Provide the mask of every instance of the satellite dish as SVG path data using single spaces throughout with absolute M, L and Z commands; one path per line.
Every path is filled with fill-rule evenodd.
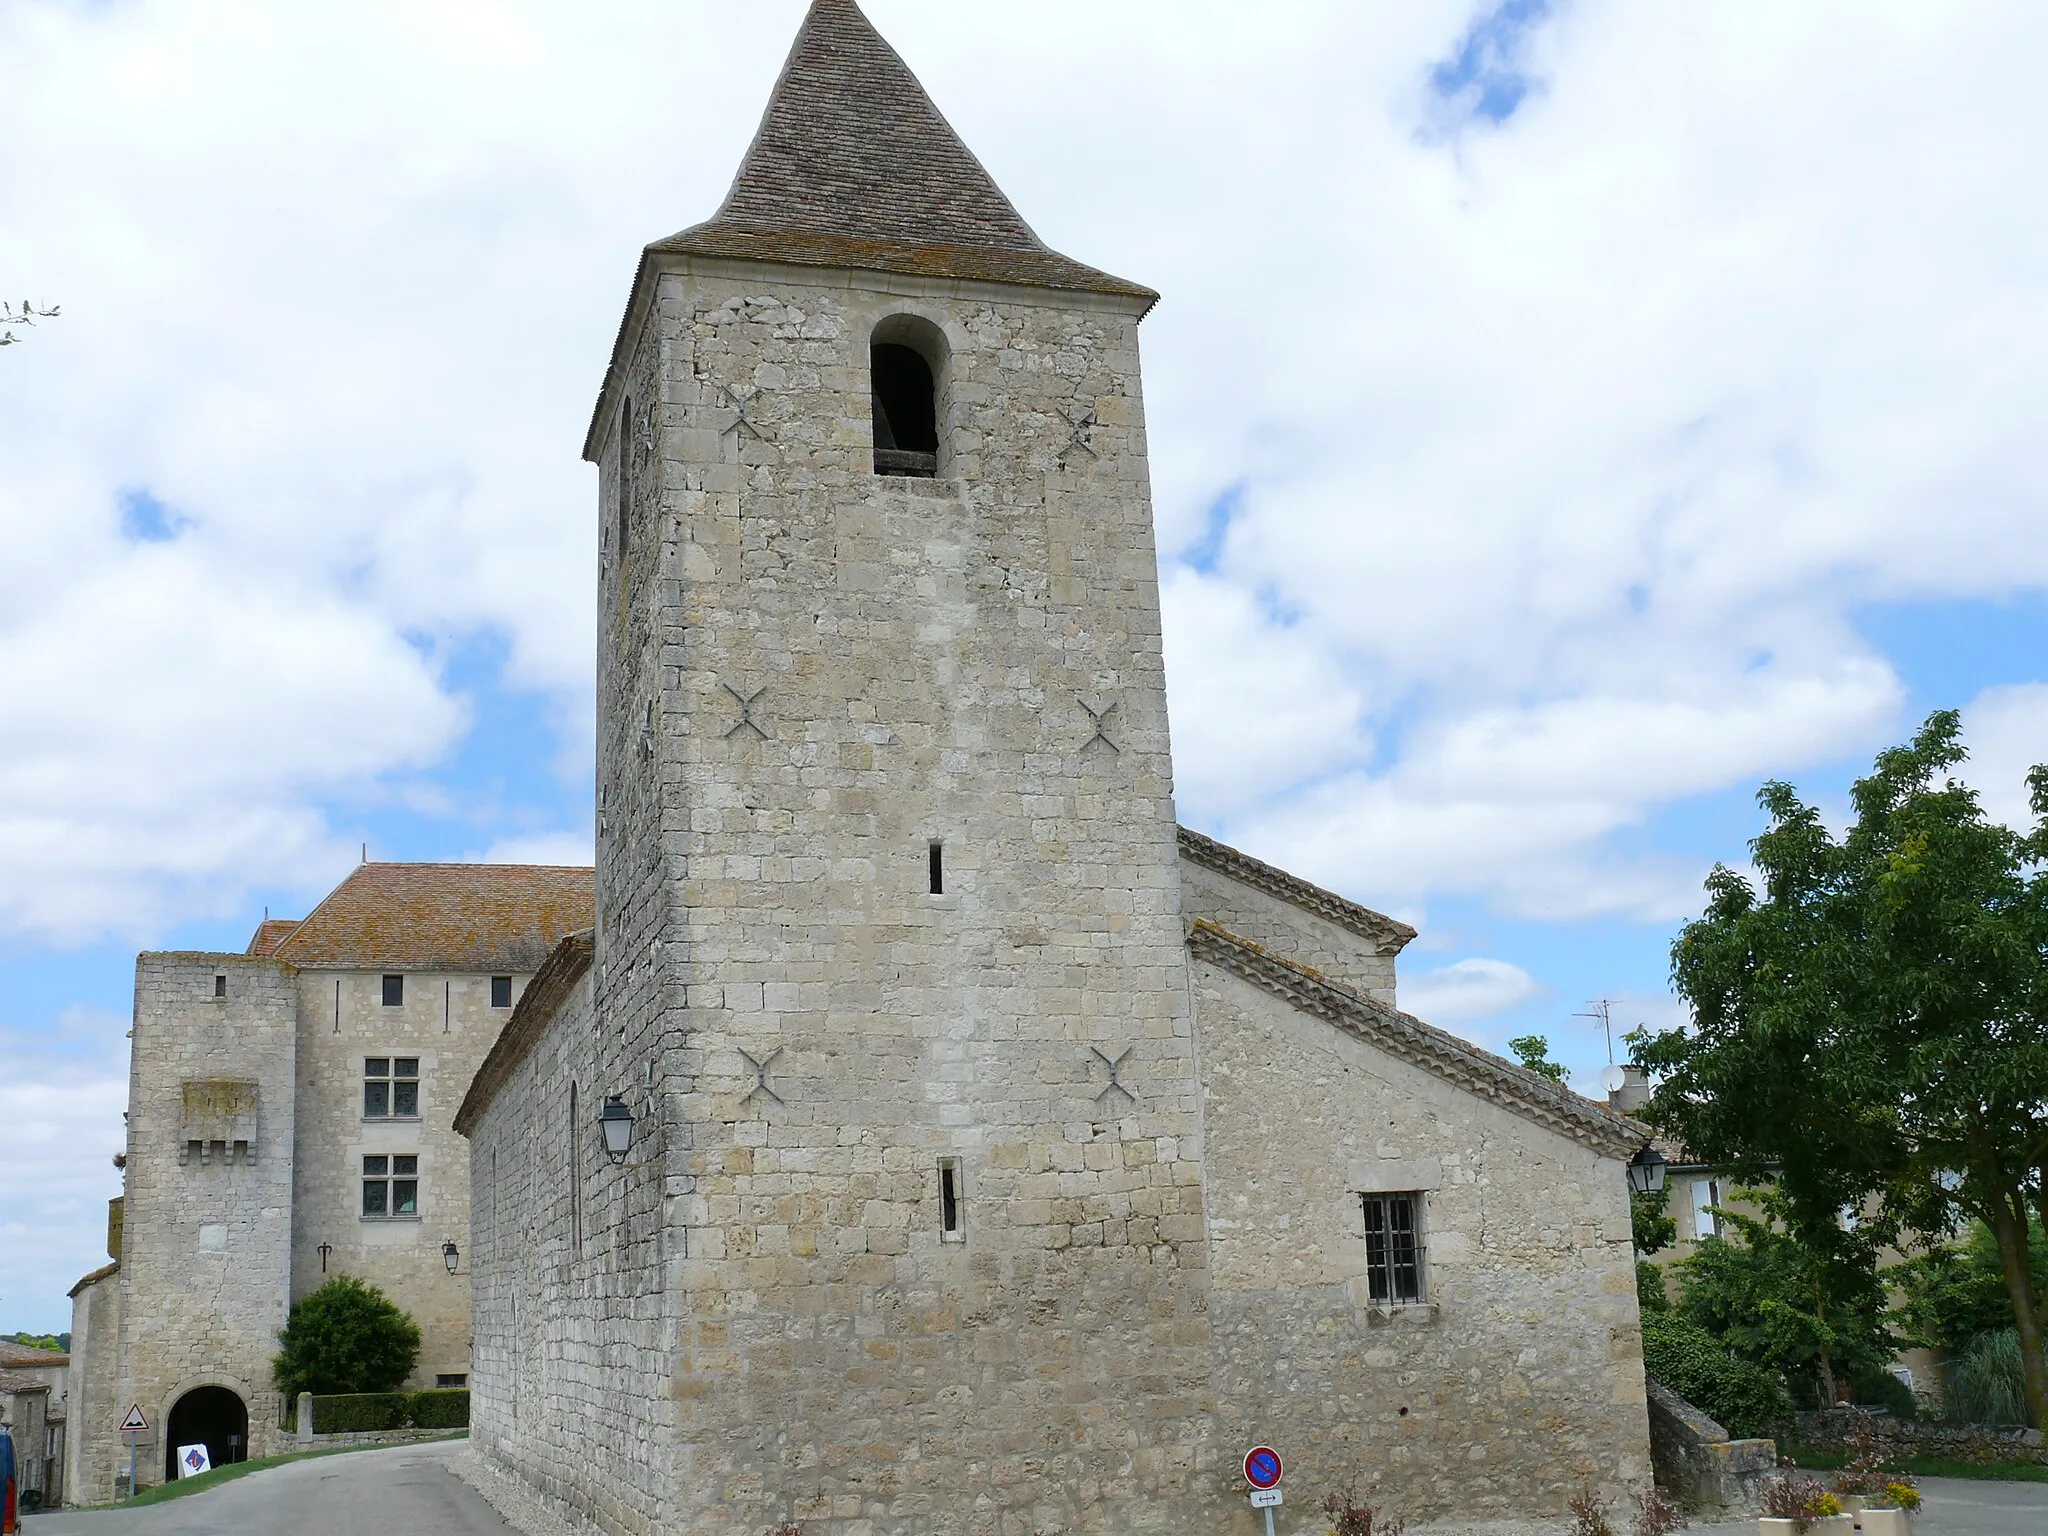
M 1620 1066 L 1610 1064 L 1600 1071 L 1598 1080 L 1603 1089 L 1610 1094 L 1619 1091 L 1626 1083 L 1626 1074 Z

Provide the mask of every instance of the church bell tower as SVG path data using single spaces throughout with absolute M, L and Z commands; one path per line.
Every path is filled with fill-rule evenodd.
M 677 1530 L 862 1519 L 892 1530 L 962 1530 L 976 1508 L 1020 1532 L 1064 1524 L 1143 1532 L 1186 1521 L 1194 1472 L 1211 1461 L 1200 1101 L 1186 973 L 1138 335 L 1157 294 L 1054 253 L 1037 237 L 852 0 L 815 0 L 730 192 L 710 220 L 647 247 L 585 447 L 601 478 L 597 1030 L 662 1096 L 674 1337 L 675 1484 L 706 1501 Z

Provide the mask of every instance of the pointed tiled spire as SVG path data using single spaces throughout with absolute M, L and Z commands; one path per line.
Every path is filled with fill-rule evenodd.
M 653 251 L 677 251 L 1027 284 L 1156 298 L 1152 291 L 1069 260 L 1045 247 L 935 106 L 917 79 L 852 0 L 814 0 L 730 193 L 712 220 L 649 247 Z

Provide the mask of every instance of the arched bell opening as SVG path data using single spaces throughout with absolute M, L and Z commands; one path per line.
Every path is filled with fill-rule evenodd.
M 904 477 L 933 478 L 938 474 L 940 450 L 941 397 L 947 351 L 943 334 L 936 326 L 914 315 L 895 315 L 877 325 L 871 339 L 871 368 L 875 474 Z
M 217 1467 L 248 1459 L 248 1410 L 242 1398 L 231 1389 L 220 1386 L 200 1386 L 184 1394 L 171 1409 L 166 1421 L 165 1446 L 165 1480 L 174 1482 L 179 1475 L 179 1448 L 205 1444 L 210 1464 Z

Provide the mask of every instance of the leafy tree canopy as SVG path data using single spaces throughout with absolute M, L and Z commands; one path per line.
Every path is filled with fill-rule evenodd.
M 339 1275 L 294 1304 L 279 1338 L 282 1347 L 271 1363 L 274 1384 L 289 1399 L 304 1391 L 315 1395 L 388 1392 L 400 1387 L 416 1365 L 422 1337 L 414 1321 L 377 1288 L 353 1276 Z
M 2012 1329 L 2014 1320 L 1995 1237 L 1982 1222 L 1971 1222 L 1959 1243 L 1938 1245 L 1887 1272 L 1887 1278 L 1899 1285 L 1902 1293 L 1901 1314 L 1915 1342 L 1963 1354 L 1979 1337 Z M 2030 1228 L 2030 1266 L 2036 1277 L 2048 1276 L 2048 1239 L 2037 1221 Z
M 27 1333 L 0 1334 L 0 1342 L 13 1343 L 22 1347 L 58 1352 L 69 1352 L 71 1336 L 69 1332 L 55 1335 L 42 1335 Z
M 1766 783 L 1759 796 L 1770 823 L 1752 845 L 1756 882 L 1722 866 L 1709 876 L 1707 913 L 1684 929 L 1673 948 L 1673 981 L 1693 1008 L 1693 1030 L 1661 1033 L 1638 1047 L 1638 1060 L 1662 1078 L 1646 1116 L 1698 1155 L 1752 1180 L 1775 1177 L 1793 1237 L 1824 1244 L 1840 1209 L 1869 1207 L 1880 1228 L 1940 1238 L 1971 1217 L 1990 1230 L 2025 1361 L 2029 1418 L 2048 1424 L 2048 1366 L 2041 1347 L 2048 1320 L 2048 1278 L 2035 1267 L 2027 1240 L 2029 1217 L 2048 1218 L 2048 816 L 2048 768 L 2030 774 L 2036 827 L 2025 837 L 1986 818 L 1973 791 L 1952 776 L 1964 757 L 1957 714 L 1938 712 L 1908 745 L 1886 751 L 1851 793 L 1855 821 L 1839 841 L 1787 783 Z
M 1631 1193 L 1632 1238 L 1635 1251 L 1639 1257 L 1654 1254 L 1677 1240 L 1677 1219 L 1669 1212 L 1669 1194 L 1662 1190 L 1651 1193 Z
M 1569 1076 L 1567 1067 L 1548 1059 L 1548 1038 L 1537 1034 L 1512 1039 L 1507 1042 L 1508 1048 L 1524 1068 L 1559 1083 L 1565 1082 Z
M 1886 1287 L 1878 1273 L 1878 1247 L 1866 1228 L 1838 1230 L 1836 1240 L 1821 1245 L 1792 1236 L 1784 1227 L 1785 1201 L 1774 1189 L 1744 1192 L 1764 1213 L 1761 1218 L 1726 1208 L 1719 1213 L 1734 1237 L 1708 1238 L 1677 1269 L 1680 1291 L 1677 1312 L 1715 1336 L 1728 1351 L 1786 1380 L 1794 1395 L 1813 1407 L 1834 1404 L 1838 1380 L 1867 1381 L 1893 1357 L 1897 1346 L 1887 1327 Z

